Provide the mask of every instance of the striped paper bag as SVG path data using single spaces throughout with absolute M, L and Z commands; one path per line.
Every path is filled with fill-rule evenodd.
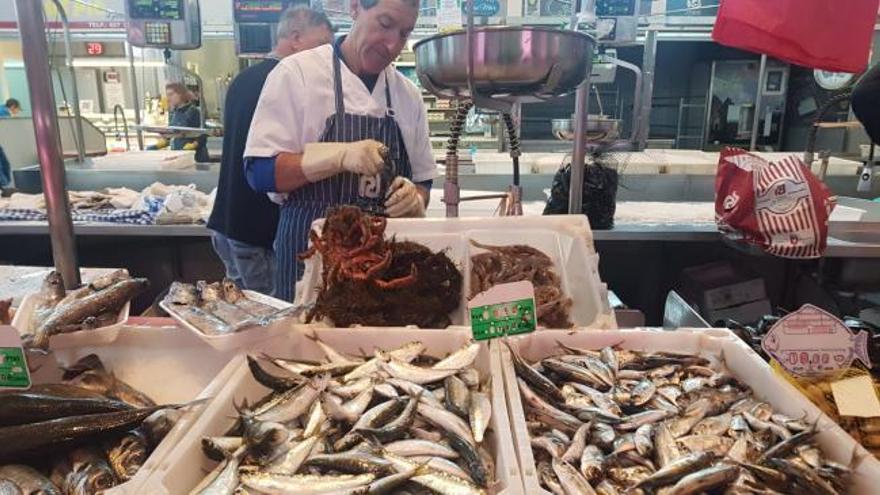
M 756 245 L 769 254 L 785 258 L 806 259 L 821 257 L 826 247 L 828 228 L 828 219 L 836 201 L 827 188 L 797 156 L 790 156 L 778 162 L 770 162 L 740 149 L 726 148 L 720 154 L 715 185 L 715 203 L 716 223 L 720 231 L 729 238 Z

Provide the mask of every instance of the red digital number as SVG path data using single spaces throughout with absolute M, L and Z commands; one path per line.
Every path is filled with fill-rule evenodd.
M 99 42 L 86 42 L 86 48 L 87 54 L 91 56 L 98 56 L 104 54 L 104 45 Z

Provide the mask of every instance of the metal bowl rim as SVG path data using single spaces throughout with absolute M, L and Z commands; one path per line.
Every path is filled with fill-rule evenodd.
M 544 26 L 511 26 L 499 25 L 497 26 L 486 26 L 474 27 L 474 32 L 483 32 L 526 31 L 541 31 L 569 35 L 582 38 L 595 43 L 594 37 L 588 34 L 572 30 L 566 30 Z M 467 30 L 461 29 L 452 32 L 436 34 L 418 41 L 413 45 L 412 49 L 414 53 L 419 46 L 432 41 L 444 38 L 449 38 L 457 36 L 466 36 Z

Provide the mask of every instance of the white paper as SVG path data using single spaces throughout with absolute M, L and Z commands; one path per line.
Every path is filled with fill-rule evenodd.
M 862 375 L 857 377 L 842 380 L 831 383 L 831 388 L 840 416 L 873 417 L 880 417 L 880 405 L 872 379 L 869 375 Z

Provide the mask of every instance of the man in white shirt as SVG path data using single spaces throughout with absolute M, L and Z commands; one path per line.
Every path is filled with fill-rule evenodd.
M 301 277 L 303 268 L 295 256 L 306 250 L 311 223 L 334 205 L 355 204 L 368 211 L 393 217 L 424 216 L 429 191 L 436 169 L 429 139 L 426 112 L 418 88 L 390 65 L 404 47 L 418 16 L 419 0 L 352 0 L 351 10 L 354 21 L 350 33 L 334 43 L 296 54 L 283 60 L 269 75 L 259 100 L 244 154 L 247 181 L 258 192 L 290 193 L 282 208 L 275 244 L 277 263 L 276 297 L 292 301 L 295 282 Z

